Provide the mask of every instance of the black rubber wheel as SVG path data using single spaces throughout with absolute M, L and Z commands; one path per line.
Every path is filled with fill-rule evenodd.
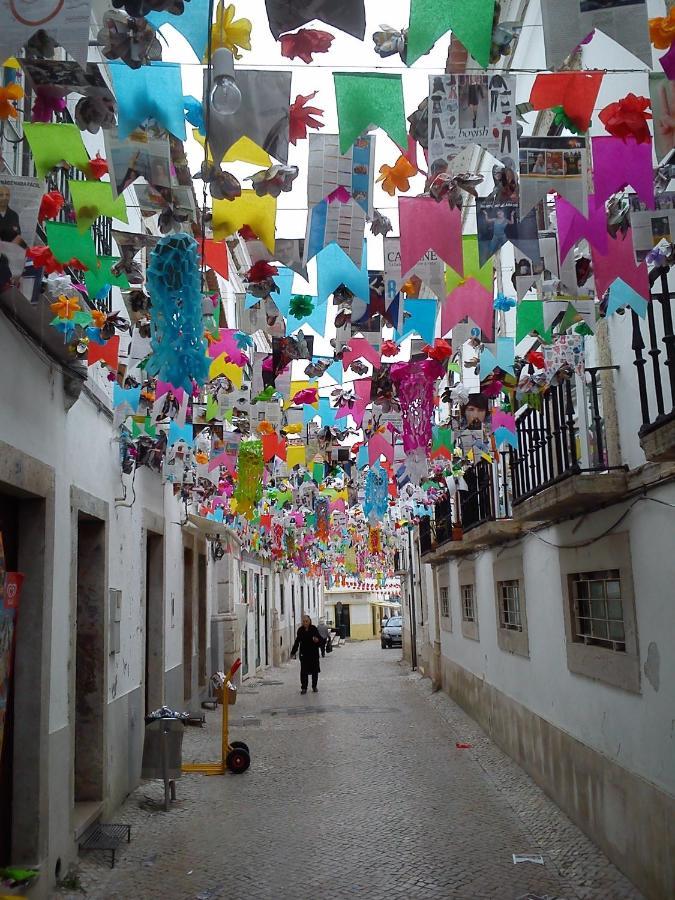
M 245 751 L 250 755 L 250 751 L 249 747 L 245 742 L 239 741 L 232 741 L 229 745 L 231 749 L 241 749 Z
M 226 757 L 226 764 L 229 770 L 234 774 L 240 774 L 246 771 L 250 765 L 250 756 L 248 752 L 241 748 L 234 748 L 229 751 Z
M 387 649 L 387 644 L 385 642 L 381 642 L 381 648 L 383 649 Z

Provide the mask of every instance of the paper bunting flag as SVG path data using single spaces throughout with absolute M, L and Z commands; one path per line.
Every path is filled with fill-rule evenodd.
M 585 131 L 589 129 L 593 112 L 604 74 L 600 71 L 575 71 L 558 73 L 541 73 L 536 76 L 531 92 L 529 102 L 536 111 L 561 106 L 566 116 L 572 121 L 579 131 Z
M 553 323 L 562 315 L 564 321 L 565 315 L 568 311 L 569 301 L 565 299 L 543 299 L 543 309 L 544 327 L 546 331 L 550 330 Z
M 214 359 L 209 368 L 208 377 L 210 381 L 221 375 L 229 379 L 237 389 L 241 388 L 243 380 L 243 370 L 228 359 L 227 355 L 224 353 Z
M 265 461 L 269 462 L 276 457 L 285 461 L 287 452 L 287 442 L 275 433 L 267 435 L 263 435 L 262 440 L 264 456 Z
M 119 352 L 120 337 L 116 334 L 104 344 L 99 344 L 93 341 L 89 341 L 87 355 L 87 364 L 90 366 L 97 362 L 102 362 L 113 371 L 117 372 Z
M 89 156 L 84 145 L 79 128 L 75 124 L 57 123 L 32 123 L 26 122 L 23 126 L 24 134 L 31 150 L 38 177 L 43 178 L 55 167 L 65 161 L 71 166 L 77 168 L 86 173 L 89 171 Z
M 241 196 L 232 201 L 220 200 L 213 200 L 213 232 L 215 240 L 220 240 L 236 232 L 247 224 L 273 254 L 274 251 L 277 202 L 276 198 L 269 196 L 260 197 L 252 190 L 243 190 Z
M 524 301 L 518 304 L 516 312 L 516 344 L 526 337 L 532 332 L 536 332 L 544 343 L 549 343 L 553 340 L 550 331 L 546 331 L 544 323 L 543 303 L 540 301 Z
M 461 238 L 462 226 L 461 211 L 457 208 L 451 209 L 447 202 L 437 203 L 432 197 L 399 197 L 398 203 L 399 207 L 401 271 L 406 273 L 411 271 L 415 265 L 429 250 L 433 250 L 449 266 L 457 271 L 462 272 L 462 243 Z
M 338 3 L 333 0 L 306 0 L 290 3 L 286 0 L 266 0 L 267 13 L 271 32 L 277 41 L 282 33 L 294 30 L 316 19 L 357 38 L 363 41 L 366 25 L 364 0 L 342 0 Z
M 345 371 L 353 361 L 357 359 L 362 359 L 368 361 L 375 368 L 379 368 L 381 359 L 381 353 L 373 347 L 366 338 L 350 337 L 348 347 L 343 351 L 342 362 Z
M 432 446 L 430 457 L 431 459 L 444 458 L 450 460 L 453 458 L 454 444 L 453 437 L 453 433 L 451 428 L 435 426 L 433 429 Z
M 291 380 L 288 393 L 288 397 L 284 403 L 284 408 L 287 409 L 292 406 L 297 406 L 304 405 L 304 401 L 303 392 L 308 391 L 315 392 L 318 388 L 318 382 L 300 378 L 299 380 Z M 309 405 L 314 407 L 318 406 L 318 400 L 315 393 L 311 402 Z M 296 403 L 295 396 L 300 394 L 299 400 Z
M 237 140 L 224 155 L 222 161 L 223 163 L 234 162 L 246 162 L 260 167 L 266 169 L 272 165 L 272 160 L 268 153 L 260 147 L 249 138 L 245 136 Z M 203 148 L 205 144 L 205 137 L 199 133 L 198 128 L 193 128 L 192 133 L 194 138 L 200 145 Z M 208 158 L 211 163 L 214 160 L 209 146 Z
M 609 136 L 600 136 L 592 138 L 593 162 L 593 179 L 595 200 L 596 204 L 603 204 L 613 194 L 630 185 L 649 208 L 654 209 L 654 191 L 652 161 L 652 146 L 650 142 L 638 144 L 634 139 L 625 141 L 620 138 Z
M 366 222 L 366 213 L 351 197 L 346 203 L 323 200 L 308 212 L 304 262 L 306 263 L 313 258 L 326 246 L 331 243 L 337 244 L 353 262 L 356 266 L 361 267 L 364 248 L 364 237 Z
M 400 333 L 396 331 L 396 341 L 400 342 L 413 333 L 418 335 L 427 343 L 433 343 L 435 331 L 435 325 L 438 308 L 438 303 L 433 299 L 405 299 L 403 329 Z M 407 319 L 405 313 L 408 313 Z
M 249 361 L 247 354 L 243 352 L 236 340 L 237 330 L 233 329 L 221 328 L 218 333 L 218 337 L 209 344 L 208 354 L 213 360 L 222 354 L 226 354 L 229 360 L 238 366 L 245 366 Z
M 186 444 L 191 447 L 194 442 L 194 433 L 192 424 L 180 425 L 175 421 L 171 421 L 169 428 L 167 439 L 167 443 L 171 446 L 181 442 Z
M 546 69 L 557 69 L 572 51 L 597 28 L 650 66 L 652 62 L 651 46 L 649 41 L 646 3 L 641 0 L 628 4 L 616 4 L 604 2 L 585 2 L 578 0 L 543 0 L 541 5 L 546 59 Z
M 125 200 L 123 194 L 114 199 L 110 182 L 90 181 L 79 181 L 69 180 L 68 186 L 76 215 L 78 230 L 82 233 L 88 230 L 98 216 L 107 216 L 126 223 L 128 222 Z
M 192 48 L 199 62 L 203 60 L 207 49 L 209 24 L 209 0 L 190 0 L 189 4 L 184 6 L 184 10 L 179 16 L 165 11 L 160 12 L 152 11 L 146 15 L 147 20 L 156 28 L 160 28 L 166 24 L 170 25 L 185 38 Z
M 665 74 L 652 72 L 649 76 L 649 85 L 651 105 L 654 122 L 654 145 L 658 162 L 662 162 L 665 158 L 675 147 L 675 129 L 671 126 L 675 115 L 675 81 L 671 81 Z
M 394 457 L 394 448 L 391 442 L 384 436 L 377 431 L 368 441 L 368 464 L 372 466 L 380 459 L 380 456 L 384 456 L 389 463 L 393 463 Z
M 319 336 L 323 336 L 325 331 L 328 306 L 327 302 L 319 303 L 316 302 L 316 298 L 312 298 L 314 302 L 311 312 L 298 318 L 289 310 L 287 314 L 282 313 L 286 319 L 286 334 L 291 335 L 306 325 L 313 329 Z
M 515 415 L 496 409 L 492 412 L 491 419 L 491 424 L 495 441 L 498 447 L 505 442 L 518 450 L 518 444 Z
M 99 263 L 94 242 L 90 231 L 79 233 L 77 226 L 64 223 L 46 222 L 47 242 L 50 250 L 58 261 L 64 263 L 74 258 L 80 261 L 90 269 L 95 270 L 99 268 Z
M 119 261 L 120 257 L 106 256 L 101 256 L 99 259 L 100 267 L 86 270 L 84 275 L 85 283 L 90 299 L 96 298 L 105 288 L 114 286 L 119 287 L 124 290 L 128 290 L 130 286 L 126 275 L 123 271 L 120 275 L 113 275 L 110 268 Z
M 447 294 L 441 309 L 441 336 L 445 335 L 458 322 L 468 316 L 491 337 L 494 329 L 493 286 L 493 262 L 491 257 L 484 266 L 480 266 L 478 240 L 476 235 L 466 235 L 462 238 L 463 256 L 463 275 L 451 268 L 446 269 L 445 282 Z
M 433 250 L 427 251 L 409 272 L 403 271 L 401 265 L 400 237 L 385 237 L 384 242 L 384 253 L 385 301 L 388 305 L 393 302 L 402 286 L 414 276 L 421 281 L 421 291 L 425 291 L 425 286 L 431 292 L 419 295 L 422 299 L 436 296 L 439 300 L 445 298 L 444 267 L 443 262 Z
M 227 280 L 229 276 L 229 267 L 227 246 L 224 241 L 216 241 L 212 239 L 206 239 L 204 242 L 204 263 L 211 268 Z
M 497 368 L 509 374 L 514 375 L 513 367 L 515 359 L 515 343 L 513 338 L 501 337 L 496 340 L 496 355 L 485 345 L 480 354 L 480 374 L 481 380 L 485 378 Z
M 320 397 L 318 407 L 314 415 L 319 415 L 323 426 L 331 426 L 335 424 L 337 410 L 331 406 L 330 399 L 327 397 Z
M 80 64 L 84 66 L 87 60 L 91 4 L 85 0 L 60 0 L 56 3 L 25 4 L 14 2 L 3 4 L 2 28 L 0 30 L 0 60 L 6 60 L 20 50 L 32 35 L 41 30 L 45 31 Z
M 120 139 L 124 139 L 136 128 L 151 118 L 181 141 L 186 139 L 185 121 L 183 111 L 183 94 L 181 74 L 181 68 L 179 64 L 156 62 L 149 66 L 133 69 L 122 63 L 109 63 L 118 110 L 118 131 Z
M 649 278 L 646 262 L 636 265 L 633 251 L 632 232 L 629 228 L 624 238 L 619 237 L 608 240 L 608 252 L 603 255 L 592 249 L 593 271 L 597 296 L 601 297 L 618 277 L 646 300 L 650 298 Z
M 236 84 L 241 93 L 242 99 L 241 105 L 236 114 L 228 116 L 217 116 L 212 113 L 210 117 L 209 149 L 214 162 L 219 163 L 225 154 L 241 139 L 246 137 L 264 151 L 284 164 L 288 162 L 290 94 L 292 73 L 284 72 L 236 69 Z M 207 73 L 205 69 L 204 81 L 207 85 Z
M 521 165 L 520 178 L 520 213 L 522 218 L 550 192 L 557 192 L 585 214 L 587 210 L 587 138 L 583 135 L 568 137 L 534 136 L 521 138 L 519 143 L 521 159 L 526 161 L 525 165 Z
M 407 145 L 407 134 L 401 75 L 392 75 L 384 73 L 336 73 L 334 79 L 340 138 L 340 148 L 342 153 L 346 153 L 363 132 L 374 126 L 381 127 L 400 148 Z
M 495 0 L 412 0 L 407 41 L 406 64 L 410 66 L 431 49 L 438 38 L 452 29 L 453 34 L 479 64 L 484 68 L 488 67 L 492 37 Z
M 375 137 L 371 135 L 363 136 L 344 153 L 340 152 L 339 143 L 340 139 L 338 134 L 309 134 L 309 152 L 307 170 L 307 192 L 308 206 L 312 208 L 333 194 L 340 188 L 346 189 L 351 197 L 360 205 L 369 218 L 373 218 L 373 182 L 375 143 Z
M 328 244 L 317 256 L 318 303 L 326 302 L 336 288 L 343 284 L 356 296 L 365 301 L 369 298 L 370 291 L 367 264 L 367 255 L 364 250 L 361 269 L 357 268 L 349 257 L 335 244 Z
M 335 416 L 337 420 L 351 415 L 357 427 L 361 427 L 366 410 L 370 402 L 372 383 L 372 378 L 368 377 L 357 380 L 353 382 L 354 400 L 352 407 L 346 404 L 338 409 Z
M 607 216 L 604 203 L 596 204 L 594 195 L 588 195 L 588 210 L 589 214 L 587 218 L 563 197 L 556 196 L 555 204 L 558 235 L 560 260 L 564 260 L 579 240 L 585 239 L 601 253 L 606 253 L 608 237 L 607 228 Z
M 306 447 L 303 445 L 288 445 L 287 450 L 286 461 L 289 468 L 293 468 L 296 466 L 305 466 L 306 462 Z
M 517 450 L 518 448 L 518 437 L 516 432 L 512 431 L 505 427 L 502 426 L 497 428 L 493 432 L 495 442 L 498 448 L 502 446 L 505 442 Z
M 648 307 L 647 302 L 634 288 L 619 277 L 614 280 L 609 289 L 609 298 L 607 306 L 606 315 L 608 316 L 623 308 L 631 308 L 642 318 L 646 317 Z
M 140 401 L 141 386 L 125 389 L 116 382 L 113 386 L 113 406 L 115 409 L 122 407 L 128 408 L 131 412 L 136 412 Z

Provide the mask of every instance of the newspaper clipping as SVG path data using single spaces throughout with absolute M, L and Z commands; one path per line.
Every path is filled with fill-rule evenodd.
M 508 242 L 521 250 L 523 254 L 532 259 L 538 259 L 540 254 L 539 247 L 537 222 L 534 209 L 521 218 L 518 202 L 497 203 L 490 197 L 476 199 L 476 205 L 479 257 L 481 267 Z
M 515 77 L 497 74 L 479 74 L 475 75 L 446 75 L 429 77 L 429 106 L 428 127 L 429 173 L 431 177 L 450 171 L 452 159 L 471 144 L 479 145 L 506 165 L 517 157 L 518 147 L 515 108 Z
M 539 136 L 521 138 L 519 153 L 520 195 L 520 213 L 526 213 L 550 192 L 558 192 L 579 210 L 586 212 L 587 202 L 587 183 L 586 179 L 587 159 L 585 137 L 546 137 Z
M 631 213 L 630 217 L 633 243 L 636 261 L 640 263 L 644 261 L 650 251 L 663 242 L 672 244 L 675 233 L 675 192 L 668 191 L 655 196 L 655 210 L 647 209 L 646 204 L 635 194 L 630 195 L 629 200 Z
M 104 130 L 106 150 L 106 157 L 108 162 L 113 194 L 118 196 L 135 181 L 139 178 L 144 178 L 147 183 L 155 188 L 170 188 L 172 183 L 171 175 L 170 147 L 167 135 L 152 137 L 143 129 L 138 129 L 123 140 L 119 138 L 118 129 Z
M 8 175 L 0 175 L 0 253 L 6 260 L 13 277 L 20 277 L 23 271 L 26 249 L 34 244 L 39 209 L 44 189 L 43 183 L 38 179 Z

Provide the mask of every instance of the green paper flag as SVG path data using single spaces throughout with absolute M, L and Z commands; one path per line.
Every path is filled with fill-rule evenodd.
M 36 167 L 38 177 L 44 178 L 49 171 L 64 161 L 86 173 L 89 173 L 89 157 L 83 142 L 79 128 L 75 124 L 55 123 L 24 123 L 24 134 L 30 147 Z
M 46 222 L 47 241 L 48 245 L 55 258 L 60 262 L 64 263 L 76 258 L 92 270 L 97 270 L 99 266 L 95 245 L 90 231 L 81 234 L 75 225 L 53 222 Z
M 492 37 L 495 0 L 412 0 L 407 43 L 406 64 L 410 66 L 432 48 L 437 39 L 450 30 L 477 62 L 484 68 L 488 67 Z
M 101 216 L 108 216 L 127 223 L 126 203 L 122 194 L 116 198 L 113 197 L 110 182 L 88 181 L 77 181 L 69 180 L 68 186 L 77 217 L 77 226 L 81 233 L 90 228 L 95 219 Z
M 517 307 L 516 334 L 516 343 L 518 343 L 533 331 L 536 332 L 544 343 L 552 343 L 552 334 L 551 330 L 545 331 L 544 321 L 543 302 L 539 301 L 521 301 Z
M 206 409 L 205 416 L 206 421 L 210 421 L 214 419 L 217 415 L 219 410 L 219 405 L 212 395 L 207 395 L 207 405 Z
M 127 290 L 131 287 L 124 272 L 117 276 L 113 275 L 110 268 L 119 261 L 120 257 L 110 256 L 102 256 L 97 258 L 100 264 L 100 268 L 93 270 L 86 271 L 84 276 L 87 289 L 90 298 L 93 299 L 104 289 L 105 285 L 121 287 L 119 288 Z
M 334 73 L 334 78 L 340 138 L 340 151 L 345 154 L 362 133 L 371 125 L 381 127 L 399 147 L 407 147 L 407 134 L 401 75 L 393 75 L 381 73 Z

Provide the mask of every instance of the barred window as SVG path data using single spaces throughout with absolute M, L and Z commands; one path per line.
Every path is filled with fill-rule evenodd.
M 441 616 L 445 617 L 449 617 L 449 596 L 448 587 L 440 587 L 440 598 Z
M 571 576 L 572 586 L 574 640 L 591 645 L 600 646 L 619 652 L 626 652 L 623 604 L 619 569 L 578 573 Z
M 462 614 L 464 621 L 471 622 L 475 622 L 476 618 L 475 609 L 475 605 L 474 584 L 464 584 L 461 586 L 462 604 Z
M 500 605 L 499 609 L 500 619 L 500 627 L 508 630 L 522 632 L 523 628 L 522 626 L 519 583 L 517 580 L 500 581 L 498 585 Z

